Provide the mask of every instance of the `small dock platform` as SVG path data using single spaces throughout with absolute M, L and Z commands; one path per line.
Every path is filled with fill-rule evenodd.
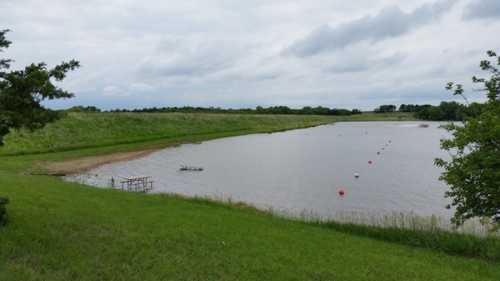
M 145 193 L 151 191 L 153 188 L 153 182 L 151 177 L 149 176 L 133 176 L 135 177 L 130 177 L 122 178 L 120 181 L 120 185 L 122 190 L 132 192 L 143 192 Z M 112 182 L 114 182 L 114 179 L 112 179 Z

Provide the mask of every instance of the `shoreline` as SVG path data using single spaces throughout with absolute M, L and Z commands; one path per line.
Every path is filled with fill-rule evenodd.
M 194 144 L 212 140 L 226 138 L 260 134 L 270 134 L 318 127 L 338 123 L 337 121 L 326 123 L 308 126 L 258 132 L 246 131 L 234 131 L 196 136 L 201 139 L 191 138 L 185 139 L 159 139 L 160 142 L 165 141 L 165 143 L 154 144 L 150 145 L 148 141 L 133 143 L 131 149 L 126 151 L 113 152 L 105 154 L 98 154 L 89 156 L 81 156 L 71 159 L 60 161 L 44 161 L 35 163 L 37 174 L 43 174 L 53 176 L 69 176 L 74 175 L 88 171 L 106 164 L 129 161 L 145 157 L 155 152 L 172 147 L 188 144 Z M 120 144 L 107 146 L 108 148 L 112 148 L 116 146 L 120 146 Z M 73 151 L 78 151 L 78 148 Z
M 37 164 L 39 165 L 43 165 L 43 169 L 48 175 L 55 176 L 68 176 L 82 173 L 107 164 L 128 161 L 144 157 L 150 155 L 150 154 L 162 149 L 161 147 L 156 149 L 149 149 L 125 152 L 119 152 L 110 154 L 94 156 L 87 156 L 70 160 L 51 162 L 45 162 Z
M 82 156 L 67 160 L 59 161 L 44 161 L 36 165 L 39 173 L 54 176 L 67 176 L 85 172 L 107 164 L 133 160 L 144 157 L 161 150 L 181 145 L 198 143 L 211 140 L 249 135 L 262 134 L 270 134 L 312 128 L 340 123 L 363 122 L 389 122 L 393 123 L 406 122 L 412 122 L 417 123 L 421 121 L 385 121 L 373 120 L 369 121 L 345 120 L 339 120 L 326 123 L 312 125 L 308 126 L 257 132 L 253 131 L 233 131 L 195 136 L 201 139 L 194 139 L 187 135 L 188 139 L 174 139 L 166 138 L 156 140 L 160 143 L 155 144 L 148 140 L 141 142 L 126 144 L 120 144 L 105 146 L 107 148 L 117 147 L 123 145 L 131 145 L 130 150 L 107 153 L 99 153 L 89 156 Z M 77 148 L 69 151 L 78 151 L 86 148 Z M 59 153 L 64 151 L 46 152 L 49 153 Z M 16 155 L 10 156 L 15 157 Z

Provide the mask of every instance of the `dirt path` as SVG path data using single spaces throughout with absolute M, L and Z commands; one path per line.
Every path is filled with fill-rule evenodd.
M 61 161 L 57 162 L 44 162 L 39 164 L 41 170 L 45 173 L 51 175 L 55 175 L 59 176 L 75 174 L 87 171 L 102 165 L 115 162 L 127 161 L 143 157 L 148 155 L 158 150 L 159 149 L 148 149 L 146 150 L 114 153 L 105 155 L 84 157 L 72 160 Z

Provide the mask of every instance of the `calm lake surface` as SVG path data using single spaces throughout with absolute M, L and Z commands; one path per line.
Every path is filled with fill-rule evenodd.
M 428 128 L 419 127 L 420 122 L 346 122 L 312 128 L 269 134 L 261 134 L 227 138 L 204 142 L 200 144 L 189 144 L 159 151 L 141 159 L 105 165 L 81 175 L 70 177 L 66 179 L 101 187 L 109 187 L 111 177 L 152 176 L 154 183 L 154 191 L 241 201 L 266 209 L 270 208 L 294 215 L 308 213 L 325 218 L 334 217 L 341 213 L 385 214 L 395 212 L 412 213 L 424 216 L 436 215 L 447 218 L 453 213 L 444 206 L 449 203 L 443 196 L 447 186 L 438 180 L 441 170 L 433 165 L 434 157 L 448 157 L 439 147 L 439 139 L 449 136 L 447 132 L 439 127 L 440 123 L 427 122 Z M 180 165 L 200 166 L 205 169 L 201 172 L 179 171 Z M 339 188 L 346 192 L 342 198 L 339 194 Z M 359 179 L 353 176 L 359 172 Z

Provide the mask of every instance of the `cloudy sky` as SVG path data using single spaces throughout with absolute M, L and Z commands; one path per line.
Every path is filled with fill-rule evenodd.
M 488 49 L 500 51 L 500 0 L 302 0 L 298 1 L 272 0 L 187 0 L 179 1 L 157 0 L 0 0 L 0 29 L 9 28 L 12 47 L 1 55 L 16 59 L 14 69 L 32 62 L 46 61 L 50 66 L 73 58 L 80 61 L 83 67 L 70 75 L 62 85 L 76 94 L 75 99 L 47 103 L 50 107 L 59 108 L 74 105 L 96 105 L 102 108 L 194 105 L 199 106 L 244 107 L 279 105 L 298 107 L 309 105 L 369 109 L 383 103 L 436 103 L 450 98 L 443 85 L 449 81 L 464 82 L 466 90 L 472 90 L 469 77 L 480 72 L 477 65 Z M 478 93 L 469 93 L 471 100 L 479 97 Z

